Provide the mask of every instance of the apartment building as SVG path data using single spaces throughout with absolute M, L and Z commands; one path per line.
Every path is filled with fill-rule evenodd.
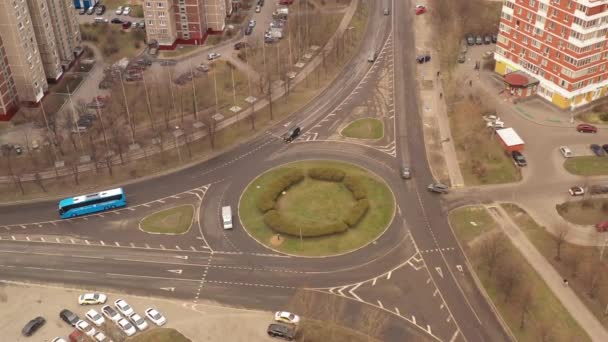
M 48 88 L 47 82 L 42 60 L 40 55 L 33 25 L 28 7 L 26 1 L 22 0 L 0 0 L 0 37 L 2 37 L 5 52 L 18 95 L 20 101 L 24 102 L 37 103 L 41 100 Z
M 9 121 L 18 108 L 18 100 L 17 91 L 12 76 L 8 61 L 8 58 L 5 51 L 1 37 L 0 38 L 0 121 Z
M 156 40 L 161 47 L 173 47 L 177 39 L 176 21 L 175 13 L 174 0 L 145 0 L 143 6 L 146 25 L 147 40 Z
M 54 81 L 58 81 L 63 74 L 63 69 L 61 65 L 61 61 L 57 51 L 56 38 L 52 26 L 52 19 L 49 13 L 49 7 L 46 0 L 27 0 L 30 13 L 30 17 L 38 46 L 39 52 L 47 79 Z
M 608 72 L 606 68 L 608 61 L 608 0 L 504 0 L 501 15 L 497 47 L 495 55 L 496 63 L 495 71 L 503 76 L 517 71 L 537 80 L 536 94 L 561 108 L 573 109 L 608 95 Z
M 231 14 L 232 9 L 232 5 L 230 0 L 205 0 L 205 10 L 207 25 L 210 31 L 215 32 L 222 32 L 226 25 L 226 17 Z
M 75 55 L 79 54 L 82 50 L 81 45 L 81 37 L 79 24 L 72 0 L 46 0 L 49 8 L 49 13 L 51 20 L 52 28 L 55 38 L 55 46 L 62 65 L 63 69 L 68 69 L 75 59 Z

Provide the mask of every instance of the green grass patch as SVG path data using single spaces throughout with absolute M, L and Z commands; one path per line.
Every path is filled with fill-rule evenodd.
M 450 212 L 449 219 L 452 224 L 453 229 L 455 230 L 461 241 L 468 245 L 473 239 L 486 232 L 492 231 L 493 229 L 497 228 L 497 224 L 485 209 L 481 207 L 471 207 Z
M 146 217 L 140 222 L 140 228 L 145 231 L 150 233 L 173 234 L 182 234 L 186 232 L 190 229 L 194 213 L 194 207 L 191 205 L 182 205 L 157 212 Z
M 99 23 L 95 24 L 85 23 L 80 26 L 82 39 L 94 44 L 100 49 L 103 56 L 107 62 L 112 63 L 124 57 L 130 58 L 136 56 L 145 46 L 144 42 L 145 36 L 145 30 L 138 29 L 122 30 L 122 25 L 118 25 L 107 23 Z
M 604 157 L 590 156 L 578 156 L 580 157 L 567 158 L 564 164 L 564 168 L 569 172 L 576 175 L 587 176 L 608 175 L 608 158 Z
M 606 220 L 608 216 L 608 198 L 596 198 L 594 199 L 586 199 L 566 202 L 556 205 L 556 210 L 566 221 L 580 225 L 594 225 L 599 222 Z
M 273 169 L 261 175 L 250 184 L 243 194 L 239 204 L 239 212 L 240 218 L 248 232 L 260 242 L 273 248 L 287 253 L 314 256 L 338 254 L 358 248 L 375 239 L 382 233 L 391 221 L 394 214 L 394 198 L 386 184 L 380 179 L 363 169 L 353 165 L 334 161 L 305 161 L 288 164 L 284 167 Z M 299 168 L 306 172 L 309 168 L 328 167 L 342 170 L 349 175 L 360 176 L 365 187 L 370 204 L 370 209 L 360 222 L 343 233 L 319 237 L 304 238 L 301 247 L 299 238 L 285 235 L 281 235 L 280 243 L 274 243 L 273 237 L 277 234 L 264 224 L 263 216 L 257 205 L 264 188 L 273 182 L 273 180 L 287 173 L 290 169 Z M 308 179 L 289 189 L 284 197 L 279 199 L 280 213 L 287 215 L 290 219 L 299 220 L 303 223 L 326 222 L 338 217 L 344 218 L 354 203 L 353 194 L 340 183 L 315 181 Z
M 608 328 L 608 317 L 604 314 L 608 297 L 608 257 L 600 259 L 601 249 L 591 246 L 579 246 L 564 242 L 560 252 L 560 260 L 556 260 L 557 252 L 557 245 L 554 236 L 538 223 L 524 210 L 513 204 L 503 204 L 502 206 L 543 256 L 547 259 L 563 278 L 568 279 L 570 286 L 601 323 Z
M 384 128 L 383 123 L 381 120 L 373 118 L 363 118 L 365 119 L 360 119 L 353 122 L 343 129 L 341 133 L 342 135 L 350 138 L 365 139 L 379 139 L 383 137 L 383 132 Z
M 187 338 L 183 335 L 174 329 L 166 328 L 156 328 L 151 330 L 143 332 L 133 337 L 127 339 L 128 342 L 191 342 L 191 340 Z
M 586 334 L 540 277 L 502 231 L 499 232 L 470 248 L 464 249 L 485 289 L 492 301 L 518 341 L 591 341 Z M 465 238 L 472 237 L 459 235 L 464 230 L 457 227 L 463 222 L 452 218 L 466 217 L 475 214 L 481 207 L 467 207 L 454 210 L 450 215 L 450 221 L 459 239 L 464 242 Z M 494 266 L 490 267 L 491 251 L 499 251 Z M 522 314 L 524 311 L 528 312 L 524 316 L 522 328 Z M 468 210 L 472 213 L 461 213 Z

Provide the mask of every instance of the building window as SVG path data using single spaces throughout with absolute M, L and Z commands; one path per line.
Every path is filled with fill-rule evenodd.
M 548 65 L 548 61 L 545 59 L 543 59 L 541 63 L 542 66 L 545 67 Z
M 535 2 L 537 1 L 534 0 L 529 0 L 529 6 L 534 7 L 535 6 Z
M 164 4 L 162 2 L 158 2 L 157 4 L 157 8 L 164 8 Z
M 523 10 L 522 9 L 520 6 L 517 11 L 517 14 L 520 15 L 521 15 Z
M 151 3 L 152 2 L 146 2 L 146 7 L 149 8 L 152 6 Z
M 552 43 L 552 36 L 551 35 L 547 35 L 547 39 L 546 37 L 548 43 Z

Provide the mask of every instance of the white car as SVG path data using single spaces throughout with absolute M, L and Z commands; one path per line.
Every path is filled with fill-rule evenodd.
M 131 8 L 127 6 L 125 7 L 124 8 L 122 12 L 122 15 L 129 15 L 131 11 Z
M 88 305 L 103 304 L 106 302 L 107 298 L 108 297 L 104 294 L 98 293 L 87 293 L 80 295 L 78 299 L 78 303 L 81 305 Z
M 298 324 L 300 320 L 299 316 L 289 312 L 283 311 L 279 311 L 275 313 L 274 317 L 275 321 L 280 322 L 291 324 Z
M 50 342 L 67 342 L 66 340 L 61 337 L 57 337 L 55 338 Z
M 134 313 L 129 317 L 129 318 L 132 323 L 136 326 L 138 330 L 142 331 L 146 329 L 148 326 L 148 325 L 144 318 L 139 315 L 140 314 Z
M 578 186 L 574 186 L 569 189 L 569 194 L 572 196 L 583 196 L 585 193 L 585 191 L 583 187 Z
M 123 14 L 123 8 L 124 7 L 120 6 L 116 9 L 115 13 L 116 15 L 120 15 Z
M 569 158 L 574 156 L 573 152 L 572 151 L 569 147 L 565 146 L 560 146 L 559 149 L 560 152 L 564 158 Z
M 117 324 L 123 331 L 127 336 L 131 336 L 135 334 L 137 331 L 133 325 L 127 320 L 125 318 L 121 318 L 117 323 Z
M 75 327 L 76 329 L 81 331 L 87 335 L 88 336 L 93 336 L 96 332 L 95 328 L 94 328 L 85 321 L 84 320 L 80 320 L 76 323 Z
M 149 308 L 145 310 L 145 316 L 155 324 L 158 326 L 163 326 L 166 322 L 166 320 L 164 316 L 154 308 Z
M 97 332 L 93 337 L 94 340 L 98 342 L 103 342 L 108 341 L 105 334 L 102 332 Z
M 107 318 L 112 321 L 117 321 L 122 318 L 119 313 L 110 306 L 108 305 L 101 307 L 102 314 Z
M 260 13 L 261 11 L 261 6 L 259 5 L 257 5 L 255 9 L 256 14 L 257 13 Z
M 255 20 L 251 20 L 248 22 L 248 26 L 253 28 L 254 27 L 256 26 L 256 22 Z
M 103 316 L 95 310 L 94 309 L 90 309 L 92 310 L 87 311 L 85 315 L 92 323 L 99 327 L 105 322 L 105 320 Z
M 135 312 L 134 311 L 133 309 L 125 300 L 121 299 L 117 299 L 114 303 L 116 307 L 121 313 L 127 317 L 128 317 Z
M 220 58 L 222 56 L 218 53 L 213 52 L 208 54 L 208 60 L 212 60 Z

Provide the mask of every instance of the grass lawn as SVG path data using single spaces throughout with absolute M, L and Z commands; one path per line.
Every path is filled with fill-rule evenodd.
M 154 329 L 141 333 L 136 336 L 127 339 L 128 342 L 191 342 L 191 340 L 187 338 L 183 335 L 174 329 L 166 328 L 154 328 Z
M 467 245 L 475 238 L 486 232 L 491 231 L 498 227 L 496 223 L 485 209 L 480 207 L 467 207 L 467 208 L 450 212 L 449 217 L 450 222 L 452 222 L 452 226 L 460 240 Z
M 201 46 L 183 45 L 179 45 L 175 50 L 165 51 L 160 51 L 160 57 L 163 58 L 169 58 L 176 57 L 188 54 L 192 52 L 202 48 Z
M 191 226 L 194 213 L 194 206 L 187 204 L 189 205 L 183 205 L 171 208 L 151 214 L 140 221 L 140 228 L 144 231 L 152 233 L 171 234 L 182 234 L 188 231 Z
M 561 260 L 556 260 L 557 247 L 553 236 L 531 218 L 524 210 L 513 204 L 502 204 L 505 209 L 528 238 L 564 278 L 568 279 L 571 287 L 604 326 L 608 328 L 608 318 L 604 313 L 608 299 L 608 257 L 600 260 L 601 248 L 587 247 L 564 243 L 561 249 Z
M 286 168 L 279 168 L 273 169 L 261 175 L 250 184 L 242 195 L 239 205 L 239 212 L 240 218 L 249 233 L 260 242 L 278 250 L 288 253 L 312 256 L 329 255 L 343 253 L 358 248 L 375 239 L 383 232 L 393 218 L 395 205 L 393 195 L 384 182 L 360 168 L 350 164 L 330 161 L 304 161 L 285 165 L 291 168 L 300 168 L 304 170 L 314 167 L 329 167 L 341 169 L 349 174 L 363 177 L 370 203 L 370 209 L 363 219 L 354 227 L 341 234 L 336 234 L 323 237 L 303 239 L 302 248 L 298 237 L 282 236 L 280 244 L 272 244 L 272 238 L 276 233 L 270 229 L 264 224 L 262 215 L 257 206 L 258 198 L 266 185 L 277 177 L 286 172 Z M 304 190 L 306 183 L 294 188 L 293 195 L 287 195 L 284 203 L 279 204 L 291 211 L 292 217 L 299 219 L 312 219 L 306 215 L 322 214 L 325 218 L 336 217 L 339 213 L 331 213 L 311 201 L 318 200 L 328 203 L 334 198 L 336 202 L 348 198 L 348 203 L 354 203 L 351 196 L 346 189 L 339 189 L 340 184 L 315 184 L 323 192 L 317 195 L 307 191 L 298 194 L 295 190 Z M 333 203 L 332 207 L 340 211 L 345 211 L 347 207 L 345 203 Z M 295 209 L 296 201 L 300 201 L 301 209 Z M 336 193 L 329 197 L 330 190 Z
M 484 241 L 469 248 L 464 249 L 485 289 L 494 304 L 518 341 L 591 341 L 585 333 L 553 294 L 546 284 L 529 264 L 521 254 L 511 243 L 504 233 L 500 232 L 493 237 L 500 243 L 502 253 L 497 258 L 493 273 L 490 272 Z M 480 207 L 467 207 L 454 210 L 450 214 L 450 222 L 458 237 L 463 243 L 472 237 L 466 226 L 468 220 L 473 219 L 483 221 L 486 214 L 480 214 Z M 511 291 L 507 293 L 507 279 L 515 279 Z M 522 311 L 527 307 L 527 313 L 524 317 L 524 328 L 521 328 Z M 461 235 L 464 230 L 467 234 Z
M 123 30 L 121 25 L 111 24 L 86 24 L 80 25 L 82 37 L 84 41 L 88 41 L 96 45 L 101 51 L 106 61 L 112 63 L 124 57 L 130 58 L 135 56 L 144 49 L 145 45 L 144 41 L 145 37 L 145 31 L 140 29 L 131 29 L 127 31 Z
M 346 127 L 342 130 L 341 134 L 347 137 L 361 139 L 379 139 L 383 137 L 383 123 L 381 120 L 373 118 L 364 118 L 355 121 L 351 123 Z
M 556 208 L 559 214 L 566 220 L 573 223 L 581 225 L 594 225 L 599 222 L 605 220 L 608 216 L 608 198 L 597 198 L 595 199 L 590 199 L 571 201 L 556 205 Z
M 326 182 L 311 179 L 306 177 L 304 181 L 290 188 L 285 195 L 281 196 L 277 202 L 281 215 L 293 222 L 297 222 L 300 226 L 319 225 L 335 222 L 347 216 L 350 209 L 355 203 L 351 193 L 342 183 Z
M 595 156 L 581 156 L 579 157 L 567 158 L 564 164 L 565 169 L 569 172 L 576 175 L 586 176 L 607 175 L 608 173 L 608 158 L 604 158 Z

